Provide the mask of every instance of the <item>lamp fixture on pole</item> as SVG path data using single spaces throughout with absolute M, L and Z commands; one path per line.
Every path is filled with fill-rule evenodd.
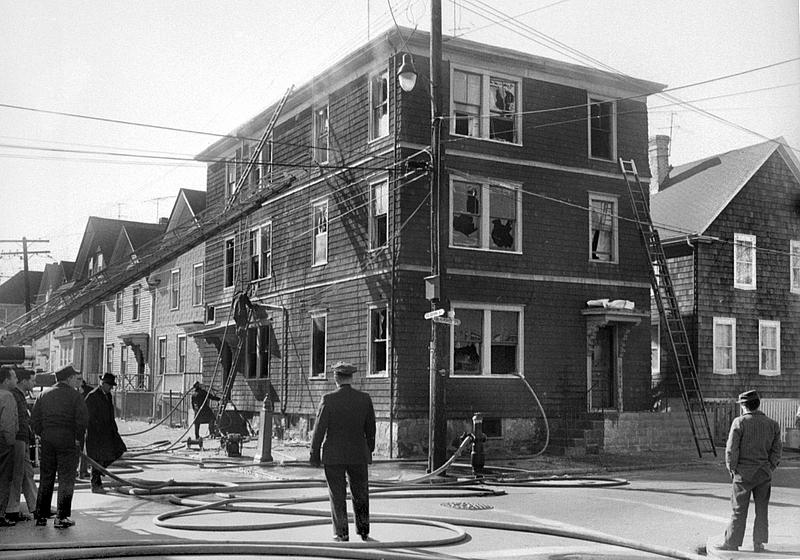
M 404 52 L 402 62 L 398 70 L 398 77 L 400 86 L 403 92 L 409 92 L 413 90 L 415 86 L 417 78 L 417 73 L 414 66 L 413 59 L 410 54 Z

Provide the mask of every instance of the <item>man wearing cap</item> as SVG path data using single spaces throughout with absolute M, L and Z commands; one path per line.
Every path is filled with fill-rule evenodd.
M 337 390 L 324 395 L 318 410 L 311 443 L 310 464 L 317 467 L 323 465 L 331 504 L 331 514 L 335 541 L 349 541 L 349 535 L 346 505 L 346 475 L 349 479 L 356 529 L 363 541 L 369 540 L 369 495 L 368 466 L 372 461 L 371 456 L 375 446 L 376 425 L 373 404 L 368 394 L 352 388 L 351 383 L 356 368 L 351 364 L 339 361 L 332 367 Z
M 5 514 L 6 518 L 15 522 L 29 521 L 32 517 L 21 512 L 21 503 L 20 496 L 24 495 L 28 510 L 31 514 L 35 509 L 37 490 L 34 475 L 34 469 L 30 459 L 30 445 L 34 440 L 34 436 L 30 426 L 30 413 L 26 396 L 34 386 L 33 371 L 21 368 L 15 368 L 17 379 L 16 387 L 11 391 L 17 403 L 18 421 L 19 427 L 16 436 L 13 475 L 8 503 Z
M 16 521 L 5 516 L 6 506 L 10 498 L 10 487 L 12 482 L 15 451 L 15 439 L 18 428 L 18 421 L 17 406 L 12 391 L 16 386 L 17 380 L 15 369 L 4 365 L 0 369 L 0 527 L 14 526 Z
M 764 552 L 764 543 L 768 542 L 768 506 L 770 498 L 772 473 L 778 466 L 781 454 L 781 430 L 779 424 L 759 410 L 760 398 L 755 389 L 740 394 L 737 401 L 741 406 L 741 415 L 732 422 L 726 446 L 726 464 L 732 479 L 732 513 L 730 523 L 726 529 L 724 542 L 718 549 L 735 551 L 742 545 L 751 493 L 755 504 L 755 517 L 753 531 L 753 548 L 755 552 Z
M 123 454 L 127 449 L 119 433 L 115 418 L 115 409 L 111 389 L 116 386 L 115 376 L 109 372 L 102 376 L 100 385 L 88 393 L 85 398 L 89 416 L 86 444 L 87 456 L 105 469 Z M 105 493 L 102 483 L 102 470 L 92 464 L 91 477 L 91 488 L 93 493 Z
M 70 518 L 72 501 L 79 454 L 82 446 L 88 421 L 88 412 L 85 403 L 78 390 L 81 378 L 79 373 L 71 366 L 67 366 L 55 372 L 57 383 L 38 398 L 32 410 L 31 423 L 35 433 L 41 437 L 40 480 L 35 516 L 37 526 L 47 525 L 47 518 L 52 515 L 51 504 L 56 474 L 58 475 L 57 518 L 53 525 L 57 528 L 67 528 L 76 524 Z

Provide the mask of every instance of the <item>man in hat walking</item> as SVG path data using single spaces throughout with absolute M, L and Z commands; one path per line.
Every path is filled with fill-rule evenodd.
M 87 456 L 105 469 L 121 456 L 127 449 L 119 433 L 115 418 L 115 409 L 111 389 L 116 386 L 115 376 L 109 372 L 102 376 L 100 385 L 88 393 L 85 398 L 89 416 L 86 444 Z M 105 493 L 102 483 L 102 470 L 93 465 L 91 472 L 91 488 L 93 493 Z
M 311 443 L 310 462 L 312 466 L 323 466 L 328 487 L 335 541 L 349 541 L 349 535 L 346 505 L 346 476 L 349 480 L 357 532 L 365 542 L 369 539 L 369 493 L 368 466 L 372 461 L 371 455 L 375 446 L 376 425 L 373 404 L 368 394 L 352 388 L 351 383 L 356 369 L 351 363 L 339 362 L 333 366 L 334 379 L 338 389 L 324 395 L 318 410 Z
M 718 548 L 722 550 L 737 551 L 743 541 L 751 493 L 755 504 L 755 517 L 753 531 L 753 548 L 756 553 L 765 551 L 764 543 L 768 542 L 768 506 L 770 498 L 772 473 L 778 466 L 781 454 L 781 430 L 779 424 L 759 410 L 760 398 L 755 389 L 740 394 L 737 401 L 741 406 L 741 415 L 732 422 L 726 446 L 726 464 L 732 479 L 732 513 L 730 523 L 726 529 L 724 543 Z
M 35 433 L 41 437 L 40 478 L 35 517 L 37 526 L 44 526 L 51 515 L 51 505 L 56 473 L 58 474 L 57 518 L 53 525 L 57 528 L 67 528 L 76 524 L 70 518 L 79 453 L 82 446 L 88 421 L 88 412 L 85 403 L 78 390 L 81 376 L 71 365 L 56 371 L 56 385 L 44 392 L 37 400 L 32 410 L 31 423 Z

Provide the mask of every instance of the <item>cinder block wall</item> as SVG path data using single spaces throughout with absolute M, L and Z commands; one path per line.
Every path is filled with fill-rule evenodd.
M 604 422 L 604 443 L 603 447 L 604 451 L 634 452 L 652 450 L 666 450 L 683 448 L 690 449 L 695 449 L 695 444 L 686 414 L 682 411 L 677 412 L 636 412 L 612 414 L 607 413 Z

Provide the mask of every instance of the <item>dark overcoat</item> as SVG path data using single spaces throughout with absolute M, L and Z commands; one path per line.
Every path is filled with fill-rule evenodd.
M 112 462 L 120 457 L 127 449 L 119 433 L 115 418 L 115 413 L 112 395 L 103 392 L 102 386 L 98 386 L 86 395 L 86 403 L 89 414 L 89 419 L 86 442 L 86 451 L 88 456 L 97 461 Z
M 210 422 L 216 418 L 211 406 L 211 401 L 220 401 L 219 397 L 208 394 L 205 390 L 197 388 L 193 393 L 191 397 L 191 402 L 193 410 L 195 413 L 195 423 L 201 424 Z
M 346 384 L 335 391 L 324 395 L 318 411 L 311 444 L 311 457 L 327 465 L 356 464 L 371 464 L 375 443 L 376 424 L 373 404 L 369 394 L 357 390 Z

